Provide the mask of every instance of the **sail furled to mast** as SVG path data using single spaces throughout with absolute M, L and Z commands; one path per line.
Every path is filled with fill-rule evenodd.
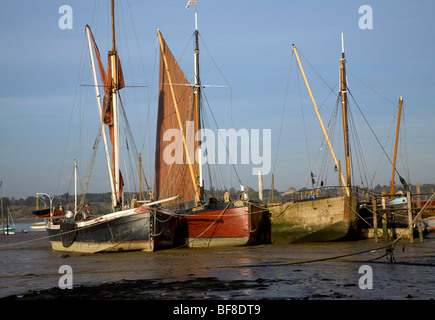
M 179 195 L 175 203 L 187 205 L 195 200 L 198 176 L 198 164 L 194 156 L 195 136 L 195 115 L 194 92 L 192 88 L 160 33 L 159 32 L 160 44 L 159 89 L 155 165 L 155 199 L 158 200 Z
M 100 74 L 101 79 L 103 83 L 104 89 L 103 108 L 101 116 L 104 123 L 108 126 L 110 139 L 112 146 L 112 174 L 115 178 L 115 167 L 114 160 L 115 162 L 114 137 L 113 108 L 112 95 L 112 91 L 115 85 L 117 90 L 122 89 L 125 85 L 120 61 L 119 57 L 116 52 L 110 51 L 108 53 L 108 64 L 107 73 L 101 60 L 101 59 L 99 50 L 94 38 L 91 30 L 89 26 L 86 26 L 89 28 L 91 39 L 93 44 L 94 50 L 98 63 Z M 115 84 L 112 77 L 111 56 L 115 54 L 116 55 L 117 75 L 117 83 Z M 124 182 L 120 172 L 120 192 L 119 196 L 121 199 L 122 195 Z

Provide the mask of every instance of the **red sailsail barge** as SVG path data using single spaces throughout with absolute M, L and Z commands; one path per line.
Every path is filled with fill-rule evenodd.
M 198 31 L 196 27 L 195 34 L 196 45 L 194 52 L 194 84 L 189 82 L 171 52 L 160 31 L 158 33 L 160 44 L 160 65 L 155 167 L 155 200 L 178 196 L 176 200 L 166 204 L 179 216 L 176 232 L 176 243 L 190 247 L 206 247 L 240 245 L 248 245 L 268 239 L 270 230 L 266 227 L 269 216 L 269 212 L 259 205 L 244 201 L 230 201 L 228 196 L 223 202 L 211 197 L 208 201 L 203 198 L 204 190 L 202 174 L 200 137 L 197 136 L 201 126 L 200 92 Z M 175 160 L 167 158 L 168 153 L 173 154 L 183 154 Z M 167 133 L 173 133 L 172 138 L 168 139 Z

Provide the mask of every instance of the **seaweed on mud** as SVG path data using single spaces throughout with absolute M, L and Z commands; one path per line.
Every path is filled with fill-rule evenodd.
M 57 299 L 84 299 L 107 300 L 115 299 L 118 300 L 127 300 L 180 299 L 200 299 L 209 298 L 218 299 L 219 295 L 215 293 L 239 291 L 250 289 L 263 289 L 268 286 L 263 279 L 251 280 L 241 280 L 223 281 L 213 277 L 207 277 L 203 278 L 195 278 L 184 281 L 171 281 L 173 282 L 150 280 L 125 280 L 114 282 L 110 282 L 92 286 L 82 285 L 68 289 L 53 288 L 39 291 L 32 291 L 28 293 L 6 297 L 2 299 L 34 300 Z M 237 295 L 243 297 L 243 292 Z

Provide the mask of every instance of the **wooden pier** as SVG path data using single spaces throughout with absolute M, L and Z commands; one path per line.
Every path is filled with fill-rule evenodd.
M 417 193 L 412 195 L 410 191 L 405 195 L 391 197 L 385 193 L 380 196 L 373 196 L 370 201 L 361 202 L 358 215 L 360 219 L 358 227 L 359 237 L 373 239 L 377 242 L 380 239 L 387 241 L 392 239 L 395 240 L 399 238 L 407 239 L 410 243 L 414 243 L 414 238 L 418 238 L 421 243 L 425 235 L 432 231 L 434 226 L 424 225 L 423 221 L 430 217 L 435 217 L 435 192 L 431 195 L 419 193 L 419 184 L 417 184 Z

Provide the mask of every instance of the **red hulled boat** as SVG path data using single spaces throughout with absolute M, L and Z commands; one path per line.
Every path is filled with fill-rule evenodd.
M 191 247 L 204 247 L 236 245 L 247 245 L 257 242 L 267 242 L 270 237 L 270 231 L 268 227 L 269 212 L 259 205 L 242 200 L 230 201 L 228 194 L 222 202 L 214 198 L 205 199 L 202 174 L 200 134 L 201 124 L 201 84 L 199 78 L 199 58 L 198 31 L 196 27 L 195 34 L 194 67 L 194 84 L 188 81 L 159 31 L 158 35 L 160 43 L 160 64 L 158 109 L 155 168 L 155 200 L 178 196 L 176 200 L 168 203 L 170 210 L 179 216 L 175 236 L 176 244 Z

